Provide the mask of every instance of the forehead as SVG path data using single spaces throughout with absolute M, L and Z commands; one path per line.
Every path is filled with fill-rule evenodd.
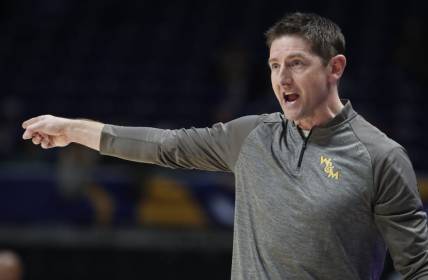
M 314 55 L 311 50 L 310 45 L 308 41 L 300 37 L 296 36 L 283 36 L 274 40 L 271 45 L 270 50 L 270 60 L 275 59 L 282 59 L 287 57 L 294 56 L 313 57 Z

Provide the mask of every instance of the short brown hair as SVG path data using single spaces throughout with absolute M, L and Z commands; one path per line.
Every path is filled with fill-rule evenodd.
M 338 54 L 344 54 L 345 50 L 345 39 L 338 25 L 328 19 L 312 13 L 304 13 L 297 12 L 286 15 L 272 26 L 265 34 L 266 38 L 266 42 L 269 48 L 274 40 L 286 35 L 294 35 L 302 37 L 310 43 L 311 49 L 316 55 L 320 56 L 325 64 L 334 56 Z

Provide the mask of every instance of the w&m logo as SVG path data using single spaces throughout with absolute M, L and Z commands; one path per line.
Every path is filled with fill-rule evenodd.
M 335 171 L 335 167 L 332 162 L 331 158 L 326 158 L 328 157 L 321 156 L 320 159 L 320 164 L 323 165 L 324 165 L 324 171 L 328 176 L 328 178 L 333 178 L 336 180 L 338 180 L 340 175 L 339 171 Z

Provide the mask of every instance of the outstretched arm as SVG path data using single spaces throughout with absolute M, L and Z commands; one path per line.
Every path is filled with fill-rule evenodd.
M 51 115 L 42 115 L 23 122 L 22 126 L 25 130 L 23 134 L 23 139 L 32 139 L 32 142 L 36 145 L 40 144 L 42 148 L 46 149 L 56 147 L 63 147 L 73 142 L 86 146 L 95 150 L 99 151 L 99 146 L 101 134 L 104 125 L 103 123 L 87 120 L 79 120 L 56 117 Z
M 170 130 L 147 127 L 135 127 L 115 126 L 87 120 L 74 120 L 47 115 L 43 115 L 24 122 L 23 126 L 24 130 L 23 139 L 32 139 L 33 144 L 40 145 L 45 149 L 55 147 L 63 147 L 73 142 L 84 145 L 98 151 L 102 154 L 117 157 L 128 160 L 160 165 L 172 168 L 198 169 L 216 171 L 233 171 L 243 141 L 260 120 L 260 116 L 248 116 L 237 119 L 224 124 L 219 122 L 211 127 Z

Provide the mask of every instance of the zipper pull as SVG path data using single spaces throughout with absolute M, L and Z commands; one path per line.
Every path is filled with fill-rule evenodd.
M 304 152 L 306 148 L 306 141 L 304 141 L 301 149 L 298 162 L 298 166 L 296 167 L 300 168 L 301 166 L 302 161 Z
M 302 161 L 303 157 L 303 155 L 305 151 L 309 137 L 310 137 L 313 130 L 312 128 L 309 133 L 305 139 L 304 139 L 300 153 L 298 162 L 298 166 L 296 167 L 300 168 L 301 166 Z

